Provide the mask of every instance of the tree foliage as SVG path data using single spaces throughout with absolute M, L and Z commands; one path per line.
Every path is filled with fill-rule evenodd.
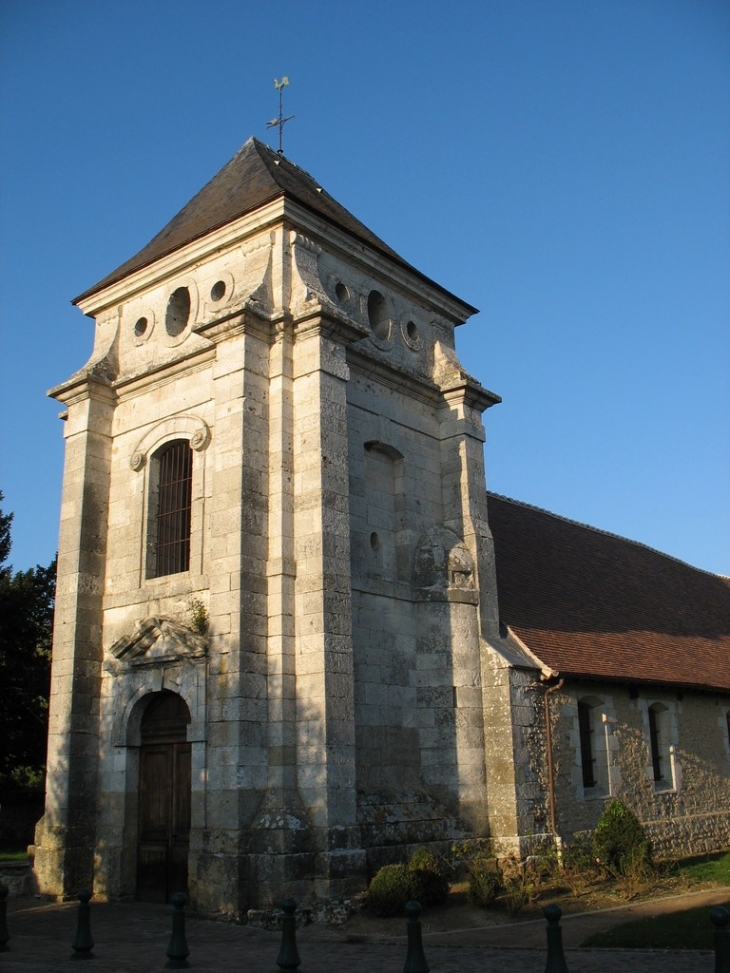
M 39 778 L 45 766 L 52 630 L 55 592 L 56 560 L 50 566 L 15 572 L 7 562 L 10 553 L 12 513 L 5 514 L 0 508 L 0 778 L 23 783 Z

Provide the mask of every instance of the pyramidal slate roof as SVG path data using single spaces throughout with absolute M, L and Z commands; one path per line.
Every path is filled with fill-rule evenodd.
M 489 523 L 494 536 L 500 621 L 508 626 L 539 659 L 561 675 L 730 691 L 730 579 L 699 570 L 643 545 L 554 515 L 545 511 L 490 493 L 488 497 Z
M 74 304 L 195 240 L 282 196 L 290 198 L 429 282 L 444 293 L 449 293 L 416 270 L 333 198 L 305 171 L 255 138 L 250 138 L 236 154 L 142 250 L 74 300 Z

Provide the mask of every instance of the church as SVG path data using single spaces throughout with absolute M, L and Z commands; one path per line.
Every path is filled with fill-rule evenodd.
M 659 854 L 698 852 L 730 845 L 730 583 L 634 543 L 486 492 L 483 415 L 501 399 L 462 369 L 454 333 L 476 310 L 409 264 L 283 155 L 252 138 L 147 246 L 73 302 L 96 323 L 88 364 L 49 393 L 64 405 L 65 460 L 59 547 L 45 815 L 36 830 L 35 871 L 41 893 L 67 898 L 86 885 L 99 897 L 164 901 L 185 890 L 199 911 L 229 915 L 291 895 L 303 902 L 362 891 L 375 870 L 424 844 L 446 853 L 457 840 L 522 854 L 593 828 L 609 798 L 620 795 L 640 815 Z

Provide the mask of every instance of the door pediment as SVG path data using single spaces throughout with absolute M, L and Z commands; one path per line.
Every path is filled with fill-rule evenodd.
M 133 632 L 117 640 L 110 648 L 111 654 L 120 661 L 135 665 L 177 660 L 183 657 L 198 658 L 206 655 L 208 640 L 206 636 L 198 634 L 188 627 L 173 619 L 160 616 L 147 618 L 137 622 Z

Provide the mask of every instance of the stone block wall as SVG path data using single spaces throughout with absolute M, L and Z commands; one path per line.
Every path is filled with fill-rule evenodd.
M 391 265 L 288 201 L 271 202 L 263 227 L 248 216 L 87 297 L 82 309 L 97 317 L 96 346 L 87 367 L 55 392 L 69 407 L 64 515 L 67 532 L 59 554 L 58 653 L 54 653 L 53 750 L 46 818 L 37 855 L 48 890 L 58 888 L 65 855 L 101 896 L 134 895 L 139 826 L 140 725 L 151 696 L 164 690 L 178 694 L 188 707 L 192 778 L 189 880 L 192 897 L 203 910 L 237 912 L 244 903 L 272 901 L 285 885 L 299 894 L 331 895 L 361 887 L 369 864 L 392 849 L 487 832 L 481 637 L 497 617 L 491 543 L 486 516 L 481 412 L 498 400 L 462 371 L 454 350 L 454 329 L 472 309 L 400 264 Z M 189 568 L 155 577 L 156 455 L 161 447 L 183 438 L 193 453 Z M 67 760 L 84 781 L 81 790 L 66 771 Z M 88 811 L 71 822 L 75 801 Z
M 569 840 L 572 833 L 594 828 L 607 802 L 614 796 L 624 801 L 637 815 L 647 830 L 657 857 L 671 857 L 715 851 L 730 846 L 730 747 L 727 720 L 730 698 L 719 695 L 643 687 L 570 682 L 554 698 L 552 711 L 556 765 L 556 798 L 560 835 Z M 605 762 L 606 772 L 597 774 L 598 785 L 590 788 L 583 787 L 578 729 L 577 702 L 587 698 L 603 717 L 595 726 L 603 730 L 603 739 L 596 742 L 595 760 Z M 648 707 L 658 704 L 666 711 L 665 740 L 660 742 L 667 756 L 665 777 L 655 782 L 649 731 Z
M 542 682 L 537 671 L 506 657 L 514 646 L 493 641 L 484 645 L 485 673 L 484 708 L 489 824 L 496 853 L 528 853 L 536 841 L 552 840 L 545 704 L 545 692 L 554 687 L 547 700 L 551 729 L 556 834 L 560 840 L 570 842 L 574 834 L 593 831 L 609 800 L 617 796 L 635 812 L 648 832 L 656 857 L 677 857 L 720 850 L 730 846 L 730 740 L 728 732 L 729 697 L 723 695 L 573 680 Z M 584 787 L 578 715 L 579 700 L 591 707 L 594 784 Z M 660 744 L 666 756 L 666 775 L 655 782 L 647 711 L 651 705 L 667 715 L 660 728 L 666 738 Z

